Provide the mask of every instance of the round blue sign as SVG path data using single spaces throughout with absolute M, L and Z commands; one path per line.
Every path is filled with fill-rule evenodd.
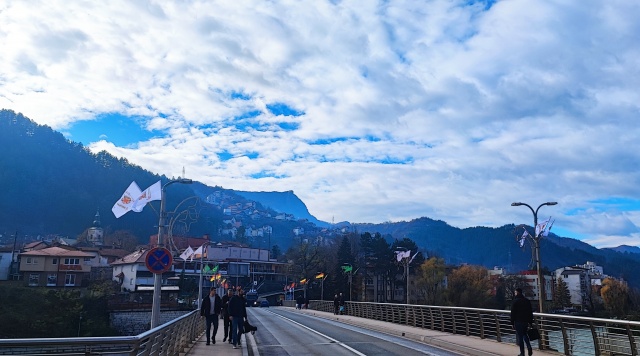
M 157 247 L 150 250 L 147 255 L 145 261 L 147 269 L 151 272 L 155 274 L 160 274 L 165 272 L 169 270 L 172 266 L 173 260 L 171 253 L 168 249 L 164 248 Z

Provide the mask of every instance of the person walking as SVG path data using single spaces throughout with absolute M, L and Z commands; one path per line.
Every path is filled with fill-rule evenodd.
M 340 302 L 340 298 L 339 300 L 338 294 L 335 294 L 333 302 L 334 308 L 334 315 L 337 315 L 339 310 Z
M 201 308 L 200 312 L 201 316 L 205 318 L 206 328 L 206 344 L 210 346 L 210 339 L 215 345 L 215 339 L 217 332 L 219 323 L 218 320 L 220 312 L 222 307 L 222 303 L 221 299 L 217 294 L 216 287 L 211 287 L 209 295 L 204 297 L 201 304 Z M 211 327 L 212 323 L 214 327 L 213 330 L 213 334 L 211 337 Z
M 345 300 L 343 294 L 344 293 L 340 293 L 339 298 L 339 313 L 342 314 L 345 310 Z
M 516 344 L 519 345 L 520 351 L 519 356 L 524 356 L 524 347 L 526 343 L 529 356 L 533 354 L 531 345 L 527 334 L 528 326 L 533 323 L 533 310 L 530 302 L 523 294 L 521 288 L 517 288 L 515 292 L 515 297 L 511 308 L 510 319 L 512 326 L 516 333 Z
M 244 298 L 241 295 L 239 290 L 238 293 L 230 298 L 228 305 L 229 318 L 232 324 L 231 329 L 231 335 L 233 347 L 236 350 L 239 346 L 239 342 L 241 334 L 241 329 L 243 325 L 244 320 L 244 316 L 246 305 Z
M 223 324 L 224 336 L 223 342 L 227 341 L 227 337 L 231 345 L 232 341 L 230 332 L 231 326 L 231 322 L 229 318 L 228 307 L 229 301 L 233 295 L 233 290 L 228 288 L 227 294 L 222 297 L 222 307 L 221 311 L 223 320 Z
M 301 294 L 297 297 L 296 302 L 296 309 L 302 309 L 302 307 L 304 302 L 304 298 L 302 294 Z

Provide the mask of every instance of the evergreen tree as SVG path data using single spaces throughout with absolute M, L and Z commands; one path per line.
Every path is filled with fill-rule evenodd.
M 567 307 L 571 305 L 571 298 L 567 283 L 563 279 L 562 277 L 559 277 L 556 283 L 555 293 L 553 297 L 554 307 L 557 309 L 561 309 Z
M 278 259 L 281 255 L 282 254 L 279 246 L 277 245 L 273 245 L 271 251 L 271 258 L 274 259 Z

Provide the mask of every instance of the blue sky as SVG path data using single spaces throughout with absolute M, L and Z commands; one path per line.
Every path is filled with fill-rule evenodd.
M 326 221 L 379 222 L 408 220 L 425 216 L 461 227 L 532 223 L 531 212 L 525 207 L 512 207 L 510 202 L 521 201 L 533 205 L 556 200 L 559 205 L 542 207 L 539 216 L 557 219 L 552 231 L 602 247 L 640 244 L 640 124 L 639 2 L 623 0 L 601 2 L 527 1 L 299 1 L 202 1 L 26 2 L 9 0 L 0 5 L 0 107 L 20 112 L 41 124 L 46 124 L 95 151 L 105 150 L 156 173 L 171 176 L 185 175 L 209 185 L 249 191 L 294 191 L 318 218 Z

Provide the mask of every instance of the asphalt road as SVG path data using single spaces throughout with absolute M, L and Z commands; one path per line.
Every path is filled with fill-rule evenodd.
M 400 355 L 404 356 L 421 355 L 454 356 L 462 355 L 406 339 L 341 323 L 336 321 L 321 318 L 297 312 L 288 308 L 248 308 L 248 317 L 251 324 L 259 327 L 254 337 L 259 355 L 264 356 L 297 355 L 329 355 L 333 356 L 350 355 Z

